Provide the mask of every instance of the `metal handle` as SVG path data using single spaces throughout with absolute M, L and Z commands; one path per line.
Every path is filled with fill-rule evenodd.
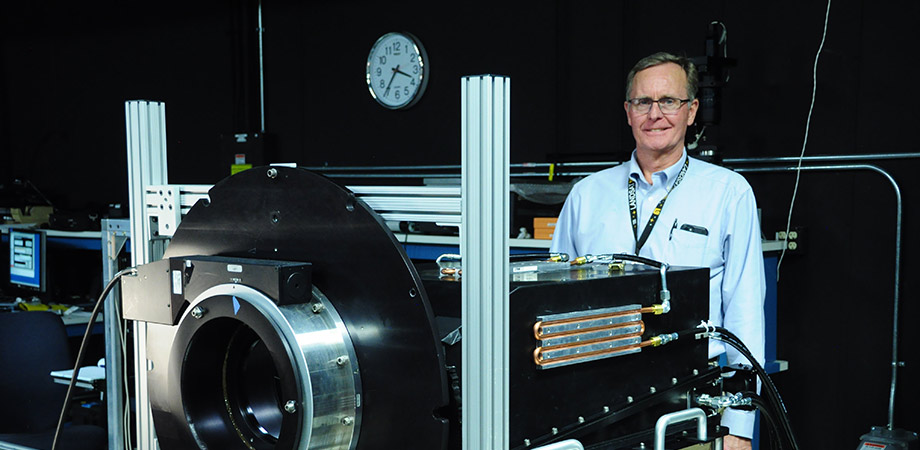
M 707 435 L 706 414 L 701 408 L 691 408 L 685 410 L 667 414 L 660 417 L 656 423 L 655 430 L 654 450 L 665 450 L 665 444 L 666 430 L 668 425 L 695 419 L 697 420 L 697 439 L 700 441 L 707 441 Z
M 536 448 L 533 450 L 584 450 L 584 448 L 580 441 L 573 439 L 562 441 L 547 445 Z

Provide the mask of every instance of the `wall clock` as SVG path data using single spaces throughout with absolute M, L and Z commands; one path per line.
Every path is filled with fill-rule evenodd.
M 408 32 L 389 32 L 380 37 L 372 47 L 368 56 L 366 70 L 366 80 L 371 96 L 381 105 L 392 110 L 409 108 L 418 102 L 424 93 L 428 80 L 429 67 L 426 52 L 420 41 Z

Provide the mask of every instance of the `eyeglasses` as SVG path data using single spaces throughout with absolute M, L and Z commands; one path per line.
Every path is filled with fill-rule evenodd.
M 676 114 L 682 105 L 691 101 L 690 99 L 680 99 L 669 97 L 663 97 L 657 100 L 646 97 L 629 99 L 628 101 L 633 111 L 637 114 L 643 115 L 648 114 L 653 104 L 657 103 L 662 114 L 669 115 Z

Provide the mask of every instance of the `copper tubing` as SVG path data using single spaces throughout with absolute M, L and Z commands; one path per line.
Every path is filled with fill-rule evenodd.
M 570 323 L 585 322 L 595 320 L 625 316 L 626 315 L 639 314 L 641 310 L 637 309 L 615 312 L 586 316 L 564 319 L 545 321 L 539 321 L 534 324 L 534 336 L 539 340 L 543 335 L 542 327 L 545 325 L 554 325 Z
M 612 342 L 629 338 L 642 336 L 645 330 L 644 323 L 640 321 L 630 325 L 640 325 L 640 330 L 635 332 L 616 336 L 601 337 L 582 341 L 556 345 L 544 347 L 539 347 L 548 350 L 553 350 L 577 347 L 585 346 L 597 343 L 608 342 Z
M 584 334 L 607 330 L 614 330 L 639 325 L 640 327 L 640 334 L 645 331 L 644 321 L 639 320 L 609 325 L 603 325 L 595 327 L 560 332 L 549 335 L 544 334 L 536 337 L 538 340 L 555 338 L 560 337 L 573 336 L 581 334 Z
M 542 357 L 543 347 L 537 347 L 534 351 L 534 362 L 539 366 L 561 362 L 571 361 L 601 355 L 626 351 L 635 349 L 639 349 L 654 345 L 654 340 L 647 340 L 638 343 L 614 348 L 600 350 L 584 353 L 555 358 L 550 361 L 543 361 Z M 643 333 L 637 333 L 621 337 L 617 340 L 634 337 Z M 550 349 L 563 348 L 563 346 L 557 346 Z
M 582 359 L 595 356 L 632 350 L 640 347 L 642 343 L 632 344 L 614 348 L 598 350 L 555 358 L 550 361 L 543 361 L 542 354 L 544 349 L 541 347 L 536 348 L 534 352 L 534 360 L 536 364 L 542 366 L 548 364 Z M 641 336 L 641 333 L 634 333 L 632 334 L 623 336 L 616 339 L 610 340 L 610 342 Z M 564 347 L 552 347 L 552 349 L 563 348 Z
M 534 334 L 536 338 L 540 339 L 542 335 L 542 327 L 546 325 L 556 325 L 561 324 L 583 322 L 608 318 L 620 317 L 625 315 L 638 314 L 655 314 L 660 307 L 652 305 L 654 306 L 645 307 L 637 309 L 600 314 L 547 321 L 539 321 L 534 324 Z

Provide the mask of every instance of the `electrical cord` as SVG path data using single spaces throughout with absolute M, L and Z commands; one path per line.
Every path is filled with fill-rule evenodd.
M 96 318 L 105 299 L 124 274 L 130 274 L 135 275 L 137 272 L 136 268 L 131 267 L 116 273 L 103 290 L 95 304 L 88 322 L 87 327 L 80 345 L 74 368 L 66 394 L 54 435 L 51 450 L 56 450 L 58 442 L 68 408 L 78 376 L 79 370 L 82 365 L 84 356 L 84 352 L 87 346 Z
M 826 37 L 831 4 L 831 0 L 828 0 L 822 37 L 815 59 L 813 70 L 813 86 L 811 102 L 806 123 L 805 135 L 797 166 L 796 175 L 792 197 L 790 204 L 782 250 L 777 263 L 777 282 L 779 279 L 779 270 L 788 246 L 788 237 L 791 227 L 791 219 L 796 196 L 800 180 L 801 169 L 809 134 L 810 124 L 816 97 L 817 79 L 817 70 L 819 58 L 822 52 Z
M 722 327 L 706 325 L 707 331 L 703 333 L 696 333 L 697 338 L 708 337 L 713 338 L 729 344 L 741 353 L 751 364 L 755 372 L 762 381 L 766 398 L 775 406 L 777 418 L 776 422 L 778 422 L 782 431 L 782 434 L 788 444 L 790 449 L 795 450 L 799 448 L 792 431 L 791 425 L 788 419 L 788 413 L 777 389 L 775 385 L 760 363 L 756 359 L 750 351 L 744 344 L 742 340 L 728 330 Z

